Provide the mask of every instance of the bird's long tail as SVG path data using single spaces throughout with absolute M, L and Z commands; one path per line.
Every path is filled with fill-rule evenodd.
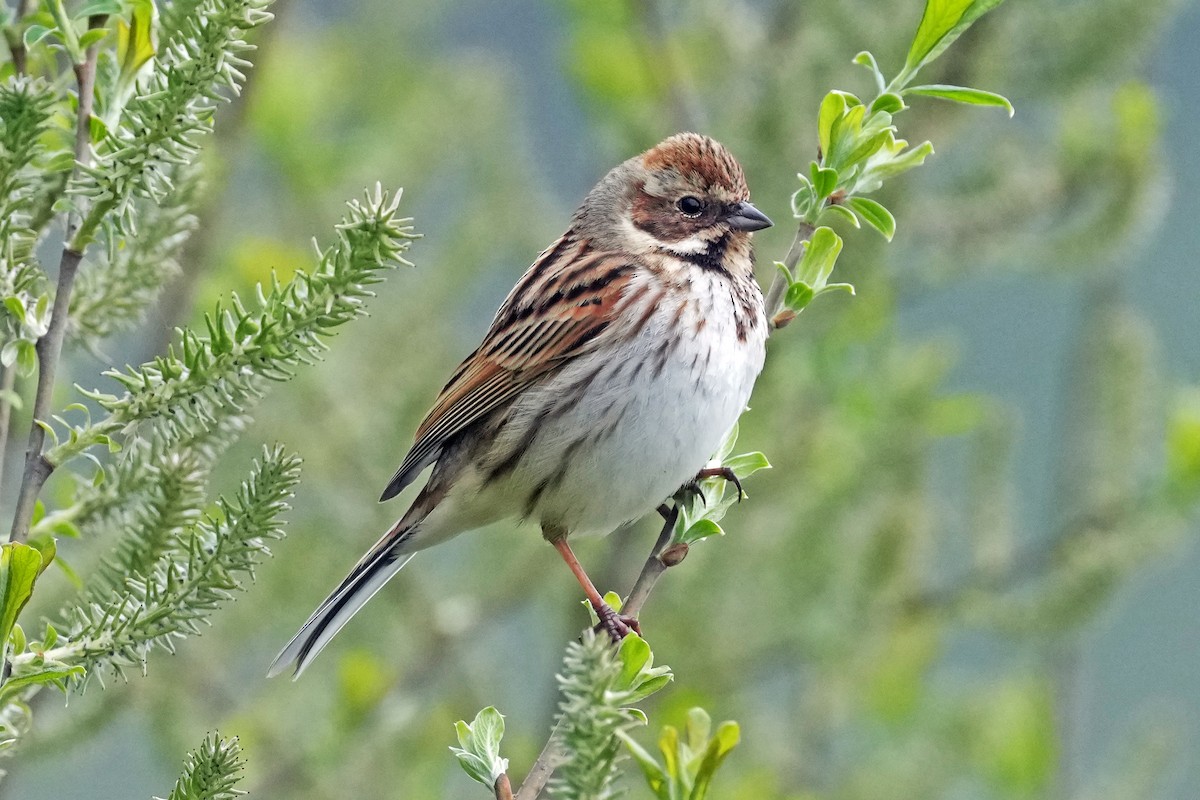
M 412 548 L 406 546 L 416 529 L 416 525 L 407 525 L 403 519 L 386 533 L 358 563 L 338 587 L 320 605 L 273 661 L 267 675 L 273 677 L 285 671 L 294 663 L 293 679 L 298 678 L 312 661 L 349 620 L 412 558 Z

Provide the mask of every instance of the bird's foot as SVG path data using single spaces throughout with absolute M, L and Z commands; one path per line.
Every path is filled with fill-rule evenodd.
M 632 632 L 641 635 L 640 624 L 636 617 L 618 614 L 610 605 L 602 602 L 599 607 L 593 606 L 600 621 L 593 629 L 597 634 L 602 630 L 606 632 L 614 643 L 619 643 Z
M 677 491 L 675 498 L 678 502 L 683 503 L 694 497 L 699 499 L 702 505 L 706 505 L 706 499 L 698 482 L 711 478 L 721 478 L 735 486 L 737 490 L 737 499 L 740 503 L 744 495 L 744 491 L 739 479 L 730 467 L 714 467 L 700 470 L 695 477 L 687 482 Z

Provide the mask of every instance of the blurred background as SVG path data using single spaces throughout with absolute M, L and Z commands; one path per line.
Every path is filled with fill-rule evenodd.
M 658 661 L 673 666 L 677 682 L 650 702 L 647 744 L 695 704 L 741 724 L 743 741 L 719 774 L 713 798 L 1197 798 L 1200 790 L 1200 292 L 1198 239 L 1200 8 L 1167 0 L 1027 0 L 991 12 L 921 78 L 997 90 L 1015 102 L 1017 117 L 928 100 L 897 118 L 902 136 L 937 148 L 927 165 L 884 188 L 900 229 L 891 247 L 870 231 L 848 231 L 838 273 L 859 295 L 825 297 L 771 341 L 768 363 L 743 423 L 739 450 L 764 450 L 775 467 L 746 483 L 751 498 L 725 518 L 726 537 L 700 546 L 661 582 L 642 619 Z M 512 774 L 522 776 L 549 734 L 561 648 L 586 622 L 573 580 L 535 532 L 500 525 L 424 553 L 354 621 L 297 684 L 262 677 L 276 651 L 407 501 L 374 502 L 450 369 L 474 346 L 507 290 L 605 170 L 679 129 L 698 129 L 724 141 L 745 165 L 755 203 L 778 223 L 756 239 L 764 284 L 792 238 L 788 198 L 815 151 L 816 105 L 831 87 L 869 94 L 870 76 L 850 59 L 866 48 L 894 75 L 922 11 L 919 0 L 626 2 L 279 0 L 276 22 L 264 29 L 245 97 L 219 115 L 201 224 L 184 257 L 186 274 L 167 291 L 140 334 L 108 343 L 112 363 L 142 362 L 219 297 L 313 262 L 310 237 L 326 241 L 345 201 L 376 181 L 405 188 L 404 205 L 425 237 L 370 304 L 372 314 L 337 337 L 326 360 L 270 394 L 242 445 L 229 454 L 229 490 L 263 442 L 284 441 L 306 460 L 288 531 L 251 589 L 171 658 L 153 654 L 148 675 L 62 701 L 43 692 L 32 739 L 11 766 L 5 796 L 124 798 L 166 793 L 183 754 L 210 729 L 241 736 L 249 761 L 244 787 L 257 797 L 463 798 L 483 796 L 449 755 L 453 722 L 493 703 L 506 715 Z M 653 520 L 577 548 L 600 588 L 627 592 L 656 535 Z M 91 387 L 109 362 L 85 356 L 72 361 L 70 378 Z M 87 541 L 62 544 L 65 557 L 89 563 Z

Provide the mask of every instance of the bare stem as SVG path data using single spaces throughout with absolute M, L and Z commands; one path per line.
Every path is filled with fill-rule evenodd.
M 9 540 L 22 543 L 27 538 L 37 497 L 55 467 L 44 456 L 45 431 L 39 423 L 49 416 L 56 372 L 66 332 L 71 294 L 83 253 L 64 243 L 60 262 L 55 296 L 48 329 L 35 345 L 39 369 L 38 380 L 31 417 L 32 421 L 23 474 Z M 78 108 L 74 154 L 76 162 L 72 177 L 77 176 L 81 165 L 90 164 L 92 159 L 90 121 L 94 104 L 94 89 L 98 48 L 98 42 L 87 48 L 84 63 L 74 65 L 78 89 Z M 74 215 L 68 222 L 64 242 L 70 243 L 79 225 L 80 215 Z M 94 16 L 89 19 L 89 29 L 104 25 L 104 16 Z
M 554 770 L 563 761 L 563 753 L 559 737 L 561 722 L 554 727 L 547 742 L 538 756 L 518 790 L 514 800 L 536 800 L 546 785 Z
M 661 558 L 662 551 L 670 541 L 675 523 L 679 513 L 678 504 L 669 507 L 664 515 L 664 524 L 657 540 L 622 608 L 622 613 L 631 616 L 637 616 L 647 600 L 658 580 L 668 567 Z
M 510 780 L 507 774 L 502 773 L 497 780 L 494 787 L 495 796 L 496 800 L 514 800 Z

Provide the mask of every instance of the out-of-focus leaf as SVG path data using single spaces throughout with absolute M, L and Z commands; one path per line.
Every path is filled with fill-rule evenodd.
M 1037 680 L 1010 682 L 985 699 L 977 719 L 978 727 L 974 751 L 983 771 L 1003 793 L 1018 796 L 1032 796 L 1043 789 L 1051 776 L 1057 759 L 1057 739 L 1055 733 L 1054 706 L 1050 690 Z
M 716 770 L 740 741 L 740 729 L 738 723 L 731 721 L 726 721 L 721 723 L 704 751 L 689 800 L 704 800 Z

